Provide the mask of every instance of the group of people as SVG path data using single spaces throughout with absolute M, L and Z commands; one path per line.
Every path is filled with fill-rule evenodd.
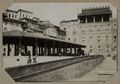
M 36 57 L 38 56 L 31 56 L 30 52 L 28 52 L 29 56 L 28 57 L 27 64 L 36 63 L 37 63 Z

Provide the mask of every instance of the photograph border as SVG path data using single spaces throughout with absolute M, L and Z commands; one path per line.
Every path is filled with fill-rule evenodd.
M 86 3 L 84 2 L 88 3 L 87 2 L 93 3 L 97 2 L 95 3 L 101 3 L 105 2 L 110 3 L 117 9 L 117 14 L 118 20 L 117 18 L 118 26 L 117 24 L 118 28 L 118 42 L 119 44 L 120 42 L 120 28 L 119 30 L 120 24 L 120 4 L 119 6 L 120 1 L 116 0 L 99 0 L 101 1 L 95 0 L 0 0 L 0 33 L 1 31 L 0 36 L 1 38 L 0 39 L 1 43 L 0 41 L 0 54 L 1 52 L 0 61 L 0 83 L 3 84 L 28 84 L 28 83 L 29 82 L 25 82 L 15 82 L 9 75 L 2 67 L 3 67 L 2 64 L 3 66 L 2 62 L 3 64 L 2 51 L 2 45 L 3 47 L 2 40 L 2 11 L 3 13 L 5 9 L 9 7 L 14 3 Z M 67 84 L 75 84 L 73 83 L 78 84 L 104 84 L 102 83 L 109 84 L 119 84 L 120 82 L 120 59 L 119 61 L 120 57 L 120 47 L 118 43 L 118 53 L 117 66 L 117 71 L 112 78 L 111 78 L 107 81 L 106 82 L 98 81 L 78 81 L 70 82 L 72 81 L 68 82 L 70 81 L 66 82 L 30 82 L 29 83 L 30 83 L 33 84 L 33 83 L 38 84 L 60 84 L 58 83 L 62 84 L 60 83 Z

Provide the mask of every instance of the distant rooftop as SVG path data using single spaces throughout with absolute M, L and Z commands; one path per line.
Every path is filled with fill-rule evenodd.
M 77 22 L 77 19 L 72 19 L 74 20 L 67 20 L 61 21 L 61 23 L 68 22 Z
M 20 9 L 17 11 L 22 11 L 32 13 L 34 13 L 26 10 Z
M 14 12 L 16 13 L 20 11 L 28 12 L 29 13 L 33 13 L 33 12 L 21 9 L 18 9 L 17 11 L 9 9 L 5 10 L 7 11 Z
M 82 13 L 78 14 L 80 15 L 83 16 L 81 15 L 85 15 L 98 14 L 107 14 L 105 13 L 109 14 L 113 12 L 109 9 L 111 8 L 107 6 L 102 6 L 100 7 L 87 8 L 82 9 Z
M 6 9 L 6 11 L 8 11 L 17 13 L 17 11 L 9 9 Z

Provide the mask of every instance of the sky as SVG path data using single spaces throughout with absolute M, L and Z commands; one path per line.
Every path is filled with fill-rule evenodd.
M 113 12 L 113 17 L 116 17 L 116 8 L 112 5 L 109 3 L 15 3 L 8 8 L 9 9 L 15 10 L 17 11 L 18 9 L 22 9 L 30 11 L 34 13 L 33 16 L 40 18 L 42 20 L 48 20 L 55 25 L 58 25 L 59 26 L 60 21 L 64 20 L 68 20 L 77 19 L 77 14 L 80 13 L 81 13 L 81 9 L 84 8 L 98 7 L 105 6 L 110 6 L 110 8 Z

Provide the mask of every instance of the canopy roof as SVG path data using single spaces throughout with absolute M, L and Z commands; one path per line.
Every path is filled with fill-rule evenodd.
M 63 40 L 54 38 L 48 36 L 42 35 L 44 34 L 35 33 L 21 32 L 23 31 L 13 30 L 15 31 L 11 31 L 3 32 L 3 38 L 6 37 L 25 37 L 26 38 L 37 39 L 35 38 L 39 39 L 48 40 L 58 42 L 67 43 L 80 46 L 82 47 L 86 47 L 83 45 L 82 45 L 75 43 Z

